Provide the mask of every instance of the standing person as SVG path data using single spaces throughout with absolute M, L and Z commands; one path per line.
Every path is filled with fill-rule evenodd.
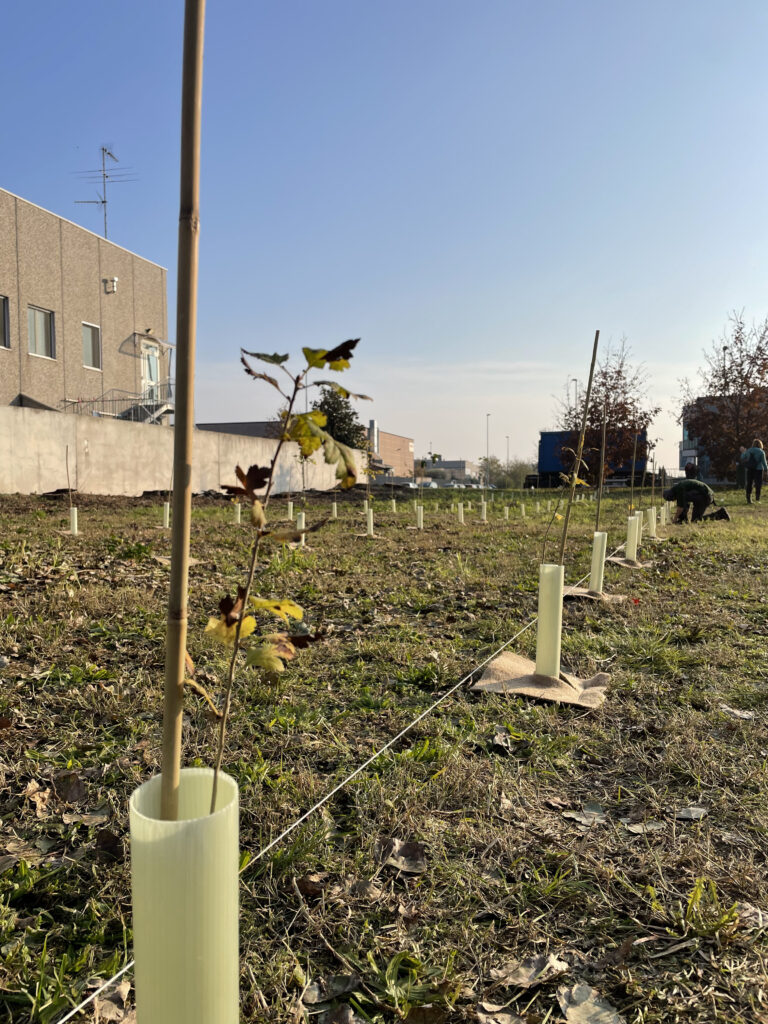
M 750 448 L 741 448 L 741 462 L 746 466 L 746 503 L 752 503 L 752 491 L 754 486 L 756 502 L 760 502 L 760 497 L 764 471 L 768 471 L 768 464 L 761 439 L 754 439 Z

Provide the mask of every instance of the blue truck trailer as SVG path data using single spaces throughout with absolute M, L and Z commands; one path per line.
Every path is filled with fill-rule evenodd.
M 572 453 L 576 446 L 573 432 L 565 430 L 559 431 L 541 431 L 538 452 L 537 473 L 526 476 L 524 487 L 552 488 L 562 486 L 563 482 L 561 474 L 569 475 L 573 467 L 574 457 Z M 632 464 L 631 459 L 620 466 L 608 466 L 611 471 L 605 478 L 617 482 L 623 479 L 628 486 L 631 482 Z M 646 469 L 646 457 L 638 457 L 635 468 L 636 484 L 640 484 Z M 599 460 L 598 454 L 594 452 L 587 452 L 584 459 L 588 466 L 596 466 Z M 646 432 L 642 431 L 638 436 L 638 450 L 644 453 L 646 449 Z M 572 449 L 564 452 L 563 449 Z

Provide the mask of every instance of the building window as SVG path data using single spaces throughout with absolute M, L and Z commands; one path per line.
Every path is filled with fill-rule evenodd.
M 88 368 L 102 369 L 101 352 L 100 327 L 83 322 L 82 329 L 83 365 Z
M 54 313 L 34 306 L 28 306 L 28 321 L 29 353 L 55 359 Z
M 0 295 L 0 347 L 10 348 L 10 337 L 9 318 L 8 301 L 7 297 Z

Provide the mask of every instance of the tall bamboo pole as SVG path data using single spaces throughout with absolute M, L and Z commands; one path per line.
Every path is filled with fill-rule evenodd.
M 179 224 L 176 339 L 177 347 L 177 378 L 174 439 L 173 502 L 171 571 L 167 624 L 161 800 L 161 816 L 168 821 L 178 817 L 178 798 L 181 758 L 181 742 L 187 623 L 188 576 L 192 481 L 191 473 L 194 414 L 194 381 L 198 271 L 200 134 L 205 0 L 185 0 L 181 127 L 180 202 Z
M 582 417 L 582 421 L 577 450 L 571 478 L 569 497 L 565 512 L 559 557 L 559 564 L 564 565 L 565 549 L 571 508 L 574 497 L 577 477 L 580 472 L 589 407 L 600 331 L 596 329 L 588 381 Z
M 634 443 L 631 472 L 631 482 L 630 505 L 630 512 L 634 514 L 634 498 L 635 480 L 637 451 L 637 441 L 638 439 L 637 428 L 635 425 Z
M 603 404 L 602 431 L 600 457 L 600 466 L 598 480 L 598 486 L 597 503 L 595 523 L 595 532 L 599 531 L 602 492 L 603 488 L 605 459 L 606 443 L 607 413 L 607 398 Z

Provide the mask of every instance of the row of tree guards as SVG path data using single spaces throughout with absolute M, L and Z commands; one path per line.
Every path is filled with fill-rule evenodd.
M 202 89 L 204 0 L 186 0 L 183 57 L 180 199 L 177 304 L 177 366 L 172 517 L 167 509 L 172 531 L 171 575 L 168 608 L 164 703 L 162 773 L 135 789 L 130 798 L 131 866 L 137 1021 L 141 1024 L 234 1024 L 239 1021 L 238 902 L 238 786 L 232 778 L 219 772 L 214 807 L 208 812 L 214 772 L 210 769 L 181 769 L 181 735 L 187 628 L 187 599 L 191 508 L 191 472 L 199 220 L 200 120 Z M 580 434 L 565 510 L 558 563 L 540 566 L 536 679 L 559 686 L 565 543 L 580 467 L 599 336 L 596 331 Z M 604 534 L 597 534 L 593 548 L 593 566 L 604 564 Z M 599 570 L 591 585 L 603 585 Z

